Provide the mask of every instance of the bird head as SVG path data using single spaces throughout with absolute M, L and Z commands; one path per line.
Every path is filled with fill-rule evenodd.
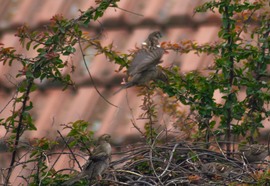
M 158 46 L 159 46 L 159 41 L 158 41 L 162 36 L 161 32 L 157 31 L 155 31 L 150 34 L 149 35 L 147 39 L 142 44 L 144 48 L 154 48 Z
M 154 39 L 159 39 L 163 36 L 162 35 L 160 31 L 155 31 L 151 33 L 148 37 L 148 39 L 151 39 L 149 40 Z
M 103 141 L 108 142 L 110 141 L 111 137 L 109 134 L 104 134 L 98 138 L 98 141 L 99 143 Z

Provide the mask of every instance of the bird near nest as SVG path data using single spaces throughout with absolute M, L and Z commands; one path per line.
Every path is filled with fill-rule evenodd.
M 258 144 L 244 144 L 240 143 L 238 146 L 239 151 L 240 151 L 244 158 L 245 159 L 250 163 L 259 162 L 257 161 L 262 161 L 269 155 L 268 148 L 266 145 Z
M 161 80 L 165 79 L 165 75 L 162 71 L 162 69 L 157 66 L 158 64 L 162 63 L 161 59 L 163 55 L 165 52 L 165 50 L 159 46 L 159 44 L 158 39 L 161 38 L 161 33 L 158 31 L 154 31 L 156 32 L 151 33 L 148 37 L 143 44 L 143 47 L 136 52 L 128 68 L 127 72 L 129 79 L 128 77 L 128 82 L 127 82 L 118 90 L 113 94 L 115 94 L 126 88 L 128 88 L 134 86 L 138 86 L 145 85 L 152 80 Z
M 87 162 L 84 164 L 81 172 L 73 178 L 63 183 L 63 185 L 67 185 L 68 186 L 72 185 L 78 181 L 82 179 L 87 179 L 91 181 L 95 179 L 99 181 L 102 179 L 102 174 L 109 166 L 110 161 L 111 157 L 111 146 L 109 142 L 111 138 L 111 136 L 107 134 L 104 134 L 98 138 L 98 146 L 94 149 L 92 154 L 89 158 Z

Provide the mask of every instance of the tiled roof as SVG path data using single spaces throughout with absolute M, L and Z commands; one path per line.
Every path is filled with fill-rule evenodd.
M 115 47 L 122 52 L 127 52 L 131 49 L 135 49 L 135 45 L 140 46 L 150 32 L 157 29 L 161 29 L 164 35 L 163 41 L 171 41 L 176 42 L 182 40 L 195 40 L 199 43 L 204 43 L 213 41 L 219 28 L 217 24 L 207 24 L 207 14 L 196 19 L 197 15 L 193 16 L 193 8 L 204 1 L 192 1 L 186 0 L 182 1 L 170 0 L 171 1 L 161 0 L 155 1 L 134 0 L 128 1 L 124 0 L 119 3 L 120 8 L 143 15 L 139 16 L 119 9 L 110 8 L 99 21 L 104 22 L 104 35 L 102 39 L 102 44 L 107 45 L 113 42 Z M 79 14 L 76 10 L 80 9 L 85 10 L 90 6 L 94 6 L 93 1 L 80 0 L 78 1 L 58 1 L 48 0 L 41 2 L 30 0 L 22 1 L 4 1 L 5 9 L 2 8 L 3 15 L 0 24 L 4 32 L 1 32 L 1 42 L 6 44 L 6 46 L 13 46 L 28 56 L 35 55 L 20 49 L 18 39 L 14 36 L 15 28 L 11 33 L 9 27 L 25 23 L 34 28 L 38 25 L 45 24 L 54 14 L 62 14 L 68 17 L 75 17 Z M 45 92 L 39 92 L 32 96 L 35 102 L 37 124 L 43 126 L 54 118 L 54 124 L 70 122 L 79 119 L 91 120 L 92 113 L 96 107 L 96 103 L 102 102 L 102 100 L 92 87 L 79 88 L 75 93 L 71 91 L 63 92 L 60 90 L 45 90 Z M 199 56 L 195 54 L 185 54 L 181 55 L 174 52 L 171 52 L 163 57 L 163 66 L 169 66 L 173 64 L 180 65 L 182 71 L 185 72 L 207 66 L 207 56 Z M 89 68 L 93 76 L 99 80 L 104 81 L 110 80 L 115 74 L 114 70 L 118 66 L 109 62 L 101 55 L 94 57 L 94 50 L 90 49 L 86 51 L 87 59 L 89 59 Z M 71 59 L 78 67 L 78 71 L 73 75 L 79 83 L 81 79 L 89 77 L 84 67 L 79 53 Z M 18 69 L 13 64 L 12 68 L 8 67 L 1 67 L 1 82 L 8 86 L 12 86 L 6 79 L 5 74 L 9 74 L 14 75 Z M 122 93 L 115 96 L 110 96 L 107 92 L 108 98 L 111 102 L 123 104 L 125 97 L 125 91 L 120 92 Z M 113 110 L 110 106 L 105 104 L 103 111 L 109 113 Z M 176 25 L 171 23 L 177 17 L 179 19 Z M 118 28 L 113 26 L 114 22 L 117 25 L 124 24 Z M 184 24 L 186 20 L 190 20 L 190 24 Z M 141 99 L 134 94 L 134 99 Z M 101 92 L 106 92 L 105 89 L 100 88 Z M 129 93 L 137 88 L 128 90 Z M 107 124 L 101 124 L 103 128 Z M 204 25 L 200 23 L 206 22 Z M 107 121 L 101 118 L 102 121 Z M 105 114 L 106 116 L 112 114 Z
M 141 111 L 140 106 L 142 103 L 141 98 L 136 96 L 138 88 L 131 88 L 114 95 L 111 94 L 120 87 L 118 86 L 106 87 L 98 86 L 99 91 L 111 102 L 120 108 L 112 107 L 101 98 L 91 84 L 79 52 L 70 59 L 77 66 L 76 71 L 72 76 L 76 82 L 89 81 L 84 85 L 79 86 L 76 91 L 71 90 L 63 91 L 59 87 L 53 88 L 46 88 L 31 94 L 31 98 L 34 104 L 33 114 L 38 130 L 33 132 L 27 133 L 27 138 L 42 137 L 48 137 L 53 138 L 57 135 L 56 130 L 62 130 L 61 124 L 79 120 L 85 120 L 91 122 L 91 128 L 97 131 L 97 135 L 105 133 L 110 133 L 116 141 L 122 142 L 126 136 L 139 133 L 132 125 L 130 121 L 133 113 L 134 119 L 140 115 Z M 135 45 L 139 46 L 146 38 L 151 31 L 156 30 L 162 30 L 164 37 L 160 40 L 176 42 L 182 40 L 195 40 L 199 43 L 203 43 L 210 42 L 216 39 L 216 35 L 219 28 L 219 20 L 218 16 L 208 13 L 197 15 L 193 15 L 193 8 L 205 1 L 199 0 L 121 0 L 118 7 L 144 16 L 139 16 L 119 9 L 111 8 L 104 15 L 100 20 L 104 28 L 104 35 L 102 39 L 102 44 L 107 45 L 113 42 L 118 51 L 125 52 L 135 48 Z M 6 45 L 15 47 L 19 52 L 23 53 L 27 56 L 35 56 L 33 52 L 27 52 L 20 47 L 18 39 L 14 35 L 18 26 L 25 23 L 34 29 L 42 29 L 51 17 L 56 14 L 62 14 L 66 17 L 71 18 L 76 18 L 79 14 L 78 9 L 85 10 L 89 7 L 95 5 L 93 0 L 48 0 L 44 1 L 28 0 L 2 0 L 0 8 L 1 15 L 0 20 L 0 42 Z M 94 78 L 103 83 L 110 81 L 116 76 L 123 76 L 123 72 L 116 74 L 115 71 L 119 66 L 107 61 L 105 57 L 101 55 L 94 57 L 95 51 L 89 48 L 85 53 L 89 68 Z M 193 53 L 180 55 L 174 52 L 171 52 L 163 57 L 164 62 L 162 66 L 180 65 L 182 72 L 204 68 L 209 64 L 211 57 L 204 55 L 199 56 Z M 14 83 L 21 81 L 13 79 L 19 68 L 14 62 L 13 68 L 0 64 L 0 87 L 8 87 L 11 92 L 0 89 L 0 109 L 4 108 L 14 94 Z M 1 118 L 6 117 L 11 113 L 12 108 L 12 104 L 9 104 L 0 115 Z M 99 24 L 92 24 L 89 30 L 90 34 L 98 30 Z M 143 129 L 144 120 L 136 120 L 137 125 Z M 7 167 L 7 162 L 0 157 L 0 165 Z M 4 136 L 4 131 L 0 127 L 0 137 Z M 66 73 L 70 73 L 70 69 L 66 69 Z M 116 81 L 120 84 L 121 78 Z

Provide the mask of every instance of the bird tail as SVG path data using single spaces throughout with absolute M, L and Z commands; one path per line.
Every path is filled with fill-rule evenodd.
M 158 75 L 157 73 L 157 78 L 155 79 L 162 81 L 166 83 L 169 83 L 169 81 L 168 77 L 164 71 L 159 65 L 157 68 Z
M 121 90 L 134 86 L 134 83 L 132 82 L 128 82 L 119 89 L 115 92 L 112 94 L 115 95 L 121 91 Z

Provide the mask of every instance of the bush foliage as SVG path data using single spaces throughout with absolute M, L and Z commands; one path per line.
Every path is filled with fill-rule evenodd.
M 176 160 L 172 154 L 159 153 L 159 147 L 154 150 L 159 134 L 157 124 L 157 106 L 154 100 L 154 95 L 161 91 L 167 95 L 167 104 L 164 110 L 176 118 L 181 118 L 176 126 L 181 127 L 185 126 L 192 137 L 192 141 L 203 142 L 207 144 L 221 140 L 222 136 L 226 143 L 225 151 L 229 154 L 232 150 L 233 136 L 242 136 L 248 138 L 250 142 L 255 143 L 259 130 L 268 119 L 270 112 L 268 107 L 270 99 L 269 90 L 270 86 L 269 69 L 270 57 L 269 53 L 270 45 L 269 35 L 270 31 L 270 6 L 268 0 L 258 0 L 254 1 L 242 0 L 213 0 L 205 3 L 195 9 L 195 13 L 213 12 L 219 14 L 221 18 L 221 26 L 217 36 L 219 38 L 216 42 L 199 45 L 194 41 L 186 40 L 174 42 L 170 41 L 164 42 L 160 45 L 168 51 L 175 51 L 181 54 L 193 52 L 199 55 L 204 54 L 212 56 L 213 60 L 207 70 L 195 71 L 183 74 L 178 67 L 162 68 L 169 81 L 152 83 L 149 88 L 143 88 L 138 96 L 143 97 L 142 118 L 146 118 L 145 130 L 138 129 L 145 138 L 151 153 L 161 155 L 159 158 L 169 158 L 175 165 L 180 162 L 187 166 L 182 159 Z M 15 167 L 22 164 L 26 168 L 30 162 L 35 164 L 32 174 L 24 178 L 29 185 L 56 185 L 69 178 L 69 175 L 58 172 L 46 164 L 48 157 L 56 154 L 49 153 L 57 143 L 44 138 L 37 139 L 29 151 L 29 158 L 24 162 L 18 161 L 18 149 L 20 138 L 26 131 L 37 130 L 31 111 L 35 107 L 35 103 L 29 98 L 30 94 L 36 90 L 36 82 L 47 80 L 60 82 L 63 86 L 63 90 L 74 84 L 69 74 L 62 71 L 68 64 L 62 57 L 74 55 L 77 47 L 85 62 L 83 47 L 96 49 L 96 55 L 105 55 L 108 60 L 119 65 L 119 72 L 127 67 L 131 58 L 131 54 L 127 54 L 116 51 L 113 45 L 102 46 L 99 37 L 91 38 L 83 31 L 83 27 L 88 27 L 89 23 L 97 21 L 109 7 L 118 8 L 118 0 L 102 0 L 96 1 L 97 7 L 91 7 L 75 19 L 67 19 L 60 15 L 53 16 L 44 31 L 33 31 L 25 25 L 18 28 L 17 36 L 25 49 L 36 51 L 36 57 L 28 58 L 17 52 L 14 48 L 0 44 L 0 60 L 3 64 L 12 66 L 19 63 L 21 67 L 16 77 L 23 77 L 23 81 L 17 85 L 17 93 L 13 100 L 14 110 L 9 117 L 0 119 L 1 125 L 5 129 L 11 155 L 11 162 L 5 174 L 5 186 L 9 183 L 11 175 Z M 64 125 L 63 129 L 70 130 L 68 135 L 73 141 L 66 140 L 66 146 L 68 146 L 75 161 L 76 157 L 70 148 L 77 146 L 82 151 L 90 153 L 88 146 L 93 146 L 93 132 L 88 130 L 88 123 L 84 121 L 73 121 L 72 123 Z M 157 178 L 156 183 L 165 183 L 165 177 L 160 178 L 157 174 L 166 175 L 166 179 L 175 178 L 174 173 L 166 173 L 168 167 L 162 170 L 155 170 L 155 167 L 162 167 L 158 158 L 153 161 L 143 161 L 133 166 L 127 164 L 135 176 L 146 174 L 149 181 L 151 175 Z M 255 180 L 260 180 L 260 184 L 268 181 L 270 176 L 266 173 L 254 176 Z M 189 113 L 185 113 L 180 110 L 180 104 L 187 105 L 190 109 Z M 187 174 L 187 180 L 199 180 L 198 175 Z M 221 94 L 222 103 L 217 102 L 214 97 L 215 92 Z M 190 161 L 196 162 L 199 158 L 192 154 Z M 127 181 L 124 175 L 119 175 L 118 180 Z M 244 98 L 239 98 L 239 92 L 244 92 Z M 197 154 L 198 149 L 191 152 Z M 125 169 L 125 173 L 132 173 Z M 134 156 L 132 161 L 139 157 Z M 170 151 L 177 149 L 172 147 Z

